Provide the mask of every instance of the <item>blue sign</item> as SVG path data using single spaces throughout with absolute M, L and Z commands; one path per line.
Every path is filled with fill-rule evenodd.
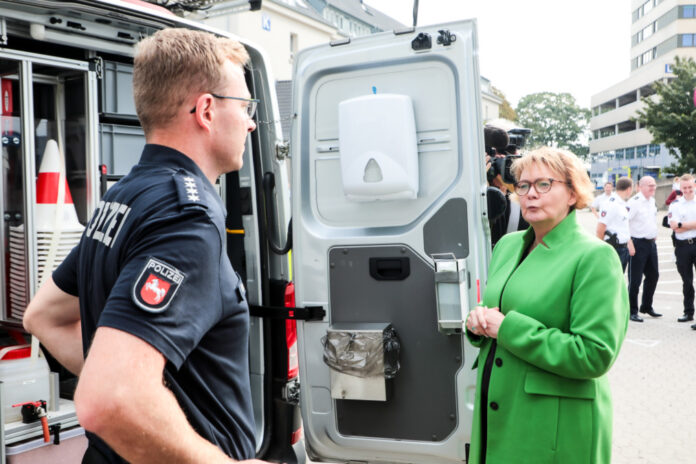
M 267 14 L 263 13 L 261 18 L 262 20 L 262 29 L 267 31 L 271 31 L 271 18 Z
M 672 73 L 672 65 L 668 63 L 666 64 L 665 65 L 665 73 Z

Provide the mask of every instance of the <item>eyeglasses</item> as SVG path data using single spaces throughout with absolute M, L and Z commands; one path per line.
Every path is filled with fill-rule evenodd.
M 219 95 L 212 93 L 209 94 L 215 98 L 222 99 L 227 99 L 243 101 L 249 103 L 246 107 L 246 111 L 247 115 L 250 119 L 254 117 L 258 103 L 261 101 L 257 99 L 251 99 L 238 97 L 226 96 Z M 191 114 L 195 113 L 196 107 L 194 106 L 190 111 Z
M 571 183 L 558 180 L 551 178 L 539 178 L 532 182 L 528 181 L 524 181 L 518 182 L 514 185 L 514 190 L 517 195 L 522 196 L 527 195 L 532 185 L 533 185 L 537 193 L 542 194 L 547 193 L 552 188 L 553 182 L 556 182 L 568 185 Z

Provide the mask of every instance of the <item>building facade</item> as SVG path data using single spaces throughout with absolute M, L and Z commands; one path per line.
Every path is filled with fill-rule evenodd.
M 296 53 L 302 49 L 341 39 L 406 28 L 407 26 L 358 0 L 263 0 L 260 10 L 238 13 L 237 2 L 223 0 L 200 12 L 195 18 L 211 26 L 228 31 L 246 39 L 266 51 L 275 81 L 284 139 L 289 137 L 291 102 L 291 92 L 293 69 Z M 502 100 L 492 93 L 490 80 L 481 77 L 482 115 L 484 122 L 498 118 Z
M 606 181 L 627 175 L 637 179 L 645 174 L 658 175 L 661 169 L 674 163 L 675 159 L 663 145 L 653 144 L 650 132 L 634 120 L 643 104 L 640 100 L 653 94 L 652 84 L 657 81 L 668 81 L 674 77 L 670 70 L 675 56 L 696 58 L 696 2 L 680 0 L 631 0 L 631 49 L 630 74 L 628 78 L 591 97 L 592 114 L 590 125 L 592 136 L 589 144 L 591 159 L 591 176 L 597 185 L 601 185 Z

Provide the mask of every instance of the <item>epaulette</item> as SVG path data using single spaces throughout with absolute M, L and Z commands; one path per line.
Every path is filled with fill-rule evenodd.
M 637 200 L 639 199 L 639 195 L 635 195 L 635 196 L 630 199 L 632 200 Z
M 195 207 L 208 208 L 208 207 L 204 200 L 204 190 L 202 185 L 200 179 L 183 170 L 179 170 L 172 176 L 175 183 L 178 194 L 179 202 L 180 207 L 184 208 L 189 207 Z
M 609 201 L 613 201 L 611 202 L 615 201 L 615 197 L 611 197 L 610 196 Z

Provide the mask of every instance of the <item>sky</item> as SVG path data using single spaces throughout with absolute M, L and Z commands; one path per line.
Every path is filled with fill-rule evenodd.
M 538 92 L 570 92 L 581 107 L 589 108 L 591 96 L 627 78 L 630 72 L 631 0 L 419 0 L 418 25 L 422 26 L 472 18 L 476 18 L 479 43 L 479 68 L 482 75 L 503 92 L 514 107 L 522 96 Z M 413 0 L 363 0 L 369 5 L 408 25 L 413 23 Z

